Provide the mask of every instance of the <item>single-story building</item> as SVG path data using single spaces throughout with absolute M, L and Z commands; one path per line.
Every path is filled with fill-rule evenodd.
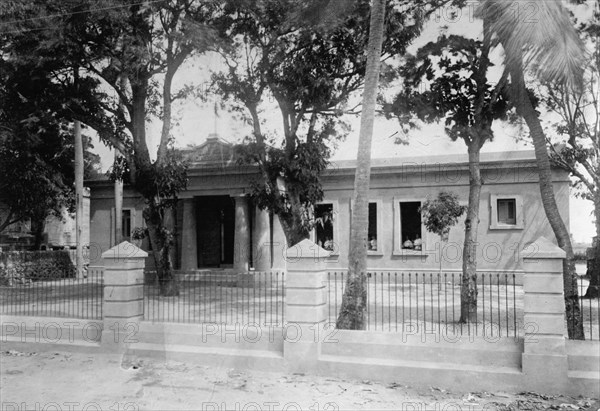
M 286 241 L 278 218 L 254 206 L 248 194 L 252 180 L 259 177 L 256 167 L 237 165 L 233 159 L 233 145 L 212 134 L 203 145 L 183 149 L 184 156 L 191 162 L 188 189 L 181 194 L 169 222 L 177 241 L 172 254 L 175 268 L 187 272 L 199 270 L 272 270 L 285 269 Z M 451 229 L 447 244 L 425 229 L 419 208 L 422 202 L 444 190 L 455 192 L 463 203 L 467 205 L 469 185 L 467 153 L 460 155 L 436 155 L 410 158 L 372 159 L 369 213 L 368 267 L 374 270 L 437 270 L 441 263 L 445 270 L 460 270 L 462 263 L 462 250 L 464 234 L 464 218 Z M 523 246 L 541 237 L 554 238 L 542 206 L 533 150 L 481 154 L 481 164 L 483 181 L 478 238 L 478 269 L 484 271 L 521 270 Z M 332 270 L 347 268 L 355 161 L 333 161 L 322 179 L 325 194 L 322 202 L 315 207 L 315 217 L 323 217 L 312 232 L 312 239 L 324 248 L 330 249 L 336 258 L 330 265 Z M 115 218 L 122 218 L 122 238 L 129 239 L 135 227 L 142 227 L 144 200 L 136 193 L 125 186 L 122 215 L 115 217 L 113 185 L 108 181 L 90 181 L 85 183 L 91 190 L 90 221 L 90 253 L 97 255 L 115 245 Z M 553 180 L 557 202 L 567 226 L 569 222 L 569 175 L 560 169 L 553 169 Z M 145 240 L 142 248 L 149 248 Z

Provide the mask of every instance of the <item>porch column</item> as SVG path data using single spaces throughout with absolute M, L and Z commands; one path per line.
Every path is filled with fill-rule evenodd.
M 185 271 L 194 270 L 198 268 L 197 255 L 197 235 L 195 201 L 192 197 L 191 199 L 183 199 L 183 218 L 181 230 L 182 234 L 181 259 L 181 268 Z
M 281 225 L 280 220 L 278 215 L 274 215 L 273 220 L 273 255 L 272 270 L 284 270 L 287 268 L 285 254 L 288 247 L 286 239 L 285 234 Z
M 239 272 L 246 272 L 249 268 L 250 244 L 250 225 L 248 203 L 246 196 L 235 196 L 235 221 L 234 244 L 234 269 Z
M 255 211 L 255 222 L 253 236 L 253 244 L 254 248 L 253 252 L 254 256 L 254 268 L 258 271 L 267 271 L 271 269 L 270 244 L 270 230 L 269 215 L 268 211 L 259 209 L 256 206 Z
M 525 375 L 524 380 L 528 390 L 546 393 L 568 392 L 568 365 L 566 352 L 565 331 L 565 307 L 563 291 L 562 262 L 566 255 L 564 251 L 545 238 L 541 237 L 525 248 L 524 253 L 523 265 L 525 270 L 523 282 L 524 298 L 524 351 L 522 355 L 522 368 Z

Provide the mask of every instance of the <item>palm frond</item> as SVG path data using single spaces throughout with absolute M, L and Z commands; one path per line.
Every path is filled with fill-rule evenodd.
M 527 70 L 531 72 L 542 81 L 563 83 L 570 87 L 578 87 L 581 82 L 585 58 L 585 48 L 561 0 L 530 0 L 524 1 L 484 0 L 478 7 L 476 12 L 478 17 L 486 19 L 492 32 L 496 34 L 505 51 L 506 65 L 521 65 Z

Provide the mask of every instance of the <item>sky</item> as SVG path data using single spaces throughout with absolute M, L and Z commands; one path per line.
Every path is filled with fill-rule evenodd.
M 234 143 L 238 142 L 251 131 L 250 126 L 236 119 L 225 110 L 218 110 L 218 116 L 215 116 L 215 103 L 220 104 L 218 97 L 206 94 L 204 99 L 195 101 L 187 100 L 174 106 L 174 124 L 172 133 L 175 137 L 175 146 L 180 147 L 202 144 L 211 133 L 216 133 L 223 139 Z M 453 142 L 445 135 L 443 126 L 439 124 L 427 125 L 418 130 L 411 131 L 408 136 L 409 145 L 399 145 L 395 143 L 397 135 L 402 132 L 397 121 L 378 117 L 375 122 L 373 138 L 372 158 L 409 157 L 439 153 L 450 154 L 466 153 L 466 145 L 459 141 Z M 451 9 L 445 9 L 427 24 L 422 35 L 407 51 L 412 52 L 438 36 L 441 29 L 447 33 L 476 37 L 481 35 L 482 28 L 480 22 L 473 18 L 473 6 L 462 9 L 456 17 L 451 15 Z M 174 80 L 174 90 L 185 84 L 202 85 L 204 90 L 209 81 L 211 72 L 223 69 L 217 55 L 204 55 L 187 62 L 180 70 Z M 589 243 L 595 234 L 592 213 L 592 202 L 572 197 L 570 201 L 570 227 L 575 241 Z M 489 152 L 533 149 L 532 145 L 518 140 L 523 132 L 523 128 L 506 126 L 496 122 L 494 128 L 494 140 L 485 144 L 482 151 Z M 350 132 L 334 153 L 332 160 L 356 159 L 358 146 L 359 116 L 349 116 L 348 121 L 351 126 Z M 264 108 L 264 116 L 267 120 L 263 130 L 277 132 L 281 122 L 281 116 L 275 105 L 267 103 Z M 161 127 L 160 122 L 147 123 L 148 145 L 154 154 L 158 145 Z M 101 156 L 102 168 L 105 172 L 112 163 L 113 156 L 112 151 L 96 140 L 95 151 Z M 582 5 L 576 12 L 586 16 L 591 10 Z

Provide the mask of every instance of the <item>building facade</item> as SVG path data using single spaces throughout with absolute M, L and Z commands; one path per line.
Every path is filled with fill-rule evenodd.
M 255 207 L 249 195 L 251 182 L 259 177 L 255 167 L 235 165 L 232 144 L 211 136 L 203 145 L 183 150 L 190 163 L 188 189 L 180 194 L 178 204 L 168 219 L 176 239 L 172 257 L 176 268 L 185 272 L 200 270 L 281 270 L 286 268 L 285 252 L 287 248 L 284 234 L 277 217 Z M 469 187 L 467 154 L 389 159 L 372 160 L 368 238 L 368 267 L 373 270 L 438 270 L 458 271 L 461 267 L 464 232 L 464 217 L 452 228 L 447 243 L 425 229 L 419 208 L 426 199 L 436 197 L 441 190 L 457 193 L 462 204 L 467 204 Z M 481 154 L 483 184 L 481 198 L 477 258 L 479 271 L 521 270 L 524 246 L 542 236 L 554 238 L 541 203 L 534 155 L 532 151 Z M 331 269 L 347 269 L 355 166 L 355 161 L 339 161 L 332 163 L 322 177 L 325 197 L 315 208 L 315 227 L 311 235 L 313 241 L 332 252 Z M 99 254 L 115 245 L 114 189 L 109 181 L 91 181 L 85 184 L 91 188 L 90 235 L 90 254 Z M 123 238 L 130 239 L 135 227 L 144 227 L 142 213 L 145 201 L 127 186 L 124 191 L 122 220 Z M 567 172 L 553 170 L 554 189 L 559 208 L 568 227 L 569 211 L 569 178 Z M 141 245 L 148 250 L 147 240 Z M 528 258 L 536 254 L 532 249 Z

